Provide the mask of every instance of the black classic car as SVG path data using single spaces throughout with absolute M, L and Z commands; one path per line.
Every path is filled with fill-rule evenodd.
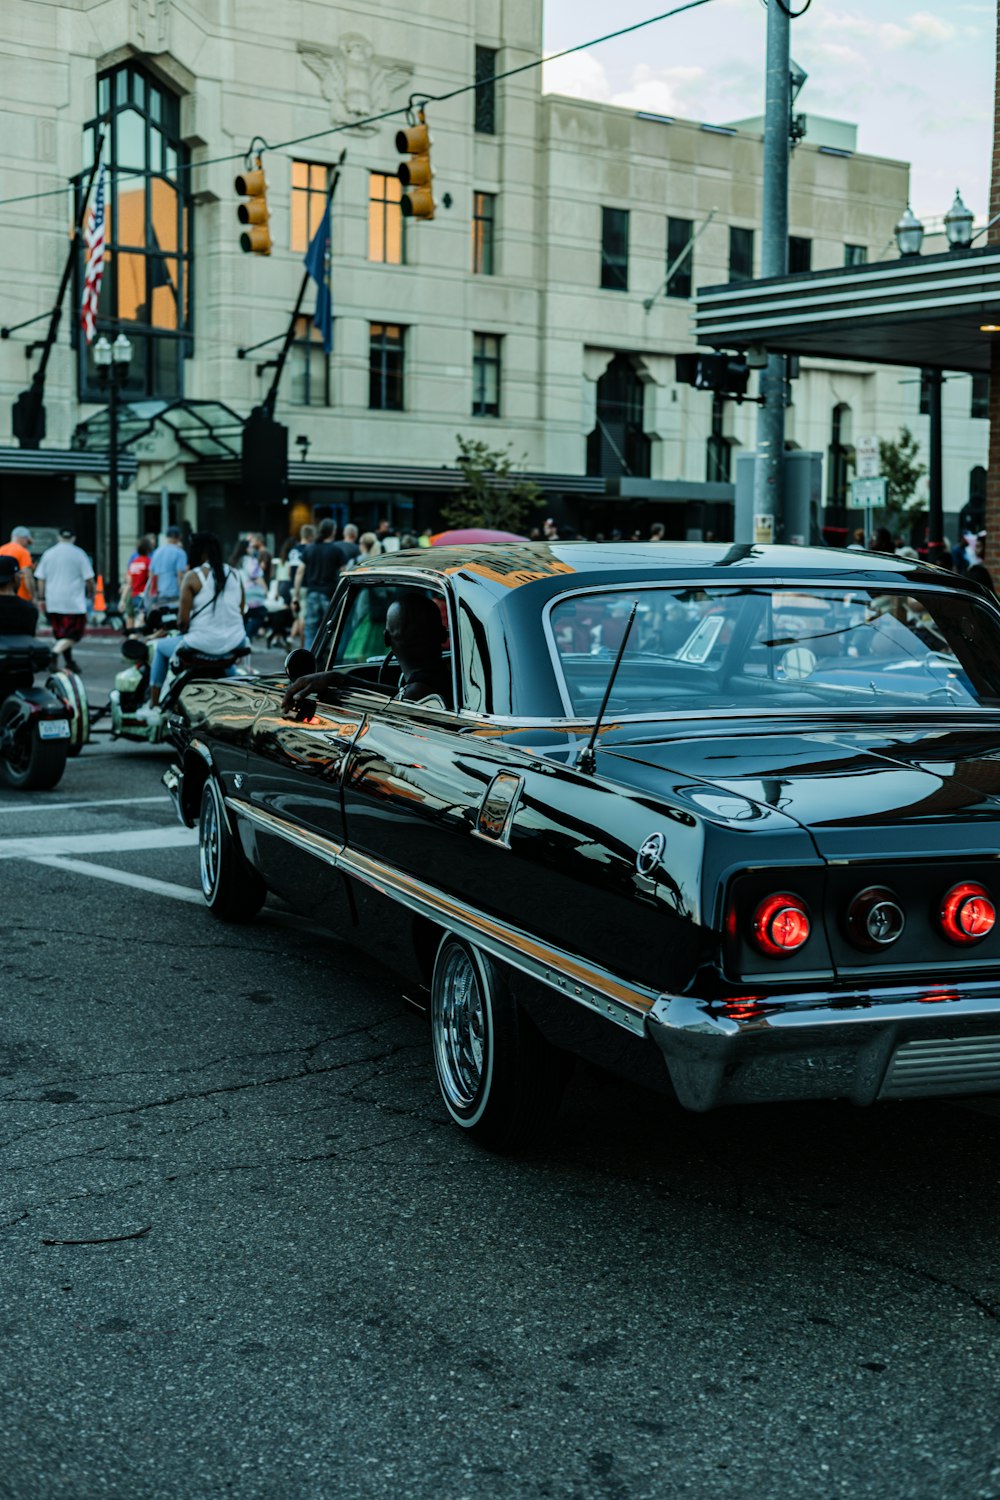
M 284 677 L 189 682 L 169 723 L 178 758 L 164 778 L 186 825 L 199 827 L 201 886 L 210 909 L 225 920 L 251 920 L 269 893 L 399 968 L 427 1002 L 440 1092 L 454 1122 L 494 1148 L 529 1142 L 557 1104 L 570 1053 L 663 1087 L 694 1111 L 730 1103 L 837 1097 L 859 1102 L 996 1090 L 1000 1076 L 1000 610 L 979 587 L 940 570 L 867 553 L 732 545 L 543 543 L 425 550 L 378 559 L 343 576 L 314 647 L 289 667 L 325 674 L 290 691 Z M 392 612 L 416 601 L 432 628 L 435 671 L 411 674 L 387 645 Z

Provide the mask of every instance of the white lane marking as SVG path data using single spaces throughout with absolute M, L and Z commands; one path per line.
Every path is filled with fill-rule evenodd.
M 33 803 L 19 801 L 16 806 L 30 812 L 33 816 L 34 812 L 117 806 L 127 806 L 143 804 L 160 804 L 172 810 L 172 805 L 167 793 L 156 796 L 86 801 Z
M 133 889 L 203 906 L 204 902 L 200 892 L 171 883 L 107 867 L 92 865 L 83 861 L 55 856 L 32 857 L 30 863 L 101 879 L 126 886 Z
M 126 831 L 114 833 L 40 836 L 7 839 L 0 843 L 0 859 L 21 858 L 75 854 L 125 853 L 194 846 L 198 841 L 198 832 L 179 826 Z

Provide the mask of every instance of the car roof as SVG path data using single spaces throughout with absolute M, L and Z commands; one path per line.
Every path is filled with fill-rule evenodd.
M 869 580 L 883 587 L 895 583 L 937 585 L 956 583 L 958 576 L 944 569 L 892 555 L 845 549 L 751 544 L 688 542 L 626 543 L 559 541 L 427 547 L 381 556 L 361 565 L 364 571 L 407 570 L 463 577 L 493 586 L 499 595 L 545 581 L 551 586 L 539 592 L 553 593 L 552 585 L 573 588 L 664 579 L 679 580 L 716 574 L 719 584 L 756 575 L 763 579 L 842 580 L 860 585 Z

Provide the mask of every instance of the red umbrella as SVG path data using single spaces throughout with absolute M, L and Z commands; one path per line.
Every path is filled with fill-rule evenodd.
M 480 528 L 468 528 L 443 531 L 429 538 L 431 545 L 461 545 L 485 543 L 521 542 L 529 540 L 523 536 L 503 531 Z

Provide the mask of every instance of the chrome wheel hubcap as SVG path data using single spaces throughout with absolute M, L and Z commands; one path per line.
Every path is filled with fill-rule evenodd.
M 481 1086 L 486 1055 L 486 1011 L 479 973 L 469 954 L 462 948 L 453 945 L 446 955 L 432 995 L 432 1027 L 435 1056 L 441 1086 L 449 1103 L 458 1110 L 468 1110 L 474 1104 Z
M 206 899 L 211 898 L 215 890 L 218 877 L 220 846 L 220 825 L 216 798 L 210 794 L 203 805 L 199 833 L 199 862 L 201 886 Z

